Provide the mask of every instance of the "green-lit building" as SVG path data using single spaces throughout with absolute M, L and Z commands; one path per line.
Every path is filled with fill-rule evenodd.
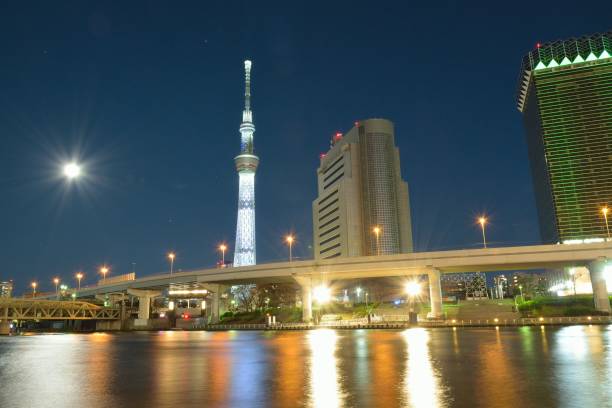
M 518 93 L 518 108 L 523 114 L 532 171 L 542 239 L 546 243 L 580 242 L 603 239 L 608 235 L 602 208 L 612 204 L 612 32 L 538 45 L 523 58 Z M 612 228 L 612 211 L 608 215 L 608 220 Z

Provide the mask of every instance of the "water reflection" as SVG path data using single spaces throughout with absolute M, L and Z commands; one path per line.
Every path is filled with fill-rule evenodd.
M 308 333 L 308 343 L 310 347 L 310 371 L 309 369 L 310 381 L 309 396 L 310 398 L 308 406 L 319 408 L 330 408 L 342 406 L 342 397 L 338 380 L 336 355 L 335 357 L 337 338 L 336 331 L 321 329 L 319 330 L 314 330 Z
M 148 407 L 343 407 L 401 406 L 414 407 L 459 406 L 479 407 L 532 406 L 612 407 L 612 326 L 593 326 L 570 327 L 480 328 L 340 331 L 320 330 L 305 332 L 179 332 L 11 337 L 0 337 L 0 408 L 43 407 L 93 408 L 113 406 Z
M 434 369 L 432 365 L 430 351 L 428 346 L 430 334 L 426 329 L 418 328 L 413 328 L 402 332 L 406 343 L 408 358 L 404 383 L 408 402 L 411 407 L 443 407 L 448 405 L 439 397 L 444 393 L 439 380 L 439 374 Z

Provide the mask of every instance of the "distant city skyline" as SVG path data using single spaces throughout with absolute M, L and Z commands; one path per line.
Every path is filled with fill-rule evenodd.
M 17 293 L 25 291 L 33 279 L 39 282 L 41 291 L 52 290 L 55 275 L 74 285 L 76 271 L 84 271 L 83 284 L 97 281 L 99 266 L 107 264 L 110 276 L 131 272 L 135 262 L 138 276 L 168 271 L 167 252 L 176 251 L 175 270 L 214 265 L 220 258 L 218 243 L 227 242 L 233 254 L 237 190 L 235 168 L 231 165 L 236 149 L 237 106 L 242 102 L 241 63 L 246 55 L 257 63 L 257 102 L 258 152 L 267 162 L 258 172 L 258 263 L 287 258 L 283 238 L 289 230 L 296 233 L 295 258 L 312 257 L 312 200 L 316 197 L 315 170 L 332 134 L 346 131 L 361 117 L 387 117 L 395 123 L 404 179 L 410 183 L 413 230 L 415 250 L 480 247 L 482 238 L 475 217 L 484 213 L 488 215 L 487 237 L 491 245 L 534 243 L 540 240 L 521 116 L 513 107 L 518 61 L 534 44 L 609 30 L 608 4 L 602 2 L 599 14 L 578 8 L 572 16 L 561 15 L 562 6 L 531 5 L 529 14 L 518 8 L 487 4 L 466 8 L 455 4 L 437 8 L 402 5 L 374 9 L 356 4 L 347 9 L 341 5 L 243 8 L 208 7 L 168 11 L 151 6 L 144 15 L 141 6 L 74 4 L 69 13 L 55 4 L 40 4 L 36 13 L 21 4 L 9 4 L 0 17 L 0 49 L 7 50 L 0 72 L 0 132 L 4 144 L 0 152 L 0 241 L 0 280 L 14 279 Z M 84 177 L 68 185 L 60 175 L 63 163 L 79 159 Z M 357 21 L 367 14 L 371 25 L 355 31 L 339 30 L 338 22 Z M 478 49 L 504 50 L 493 58 L 474 58 Z M 448 30 L 453 29 L 453 43 L 448 43 Z

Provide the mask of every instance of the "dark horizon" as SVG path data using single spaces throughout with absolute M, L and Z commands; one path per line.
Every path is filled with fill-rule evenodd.
M 335 131 L 347 132 L 355 121 L 380 116 L 394 121 L 404 179 L 409 183 L 415 251 L 479 247 L 481 236 L 474 219 L 484 212 L 491 220 L 487 233 L 491 245 L 534 244 L 540 240 L 522 120 L 515 99 L 521 58 L 537 44 L 609 30 L 610 3 L 601 2 L 598 14 L 579 7 L 570 17 L 561 5 L 530 5 L 528 9 L 487 4 L 460 5 L 449 3 L 440 8 L 386 5 L 373 9 L 364 4 L 292 7 L 284 9 L 268 5 L 259 8 L 187 5 L 179 9 L 157 3 L 92 5 L 76 2 L 59 6 L 40 2 L 35 8 L 12 4 L 3 6 L 0 43 L 4 63 L 0 67 L 0 131 L 4 147 L 0 150 L 1 280 L 14 279 L 19 294 L 35 279 L 42 291 L 51 290 L 54 275 L 73 285 L 75 271 L 85 271 L 84 284 L 97 282 L 97 266 L 110 265 L 111 276 L 131 272 L 133 262 L 138 276 L 167 271 L 166 252 L 177 251 L 176 270 L 213 266 L 217 260 L 216 246 L 224 240 L 233 251 L 238 183 L 232 159 L 238 154 L 243 92 L 243 59 L 253 59 L 252 104 L 256 129 L 254 146 L 261 161 L 256 180 L 258 263 L 284 259 L 288 252 L 281 239 L 289 230 L 296 233 L 295 257 L 311 257 L 311 202 L 316 196 L 316 168 Z M 62 162 L 74 158 L 84 162 L 86 177 L 70 187 L 58 176 Z

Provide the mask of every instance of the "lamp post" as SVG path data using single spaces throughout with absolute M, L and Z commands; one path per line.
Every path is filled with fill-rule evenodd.
M 170 261 L 170 275 L 174 274 L 173 273 L 173 266 L 174 260 L 176 256 L 175 253 L 171 252 L 168 254 L 168 258 Z
M 36 295 L 37 281 L 36 283 L 35 281 L 31 283 L 32 291 L 32 297 L 34 298 Z
M 609 211 L 609 208 L 606 206 L 602 208 L 601 211 L 604 217 L 605 221 L 606 230 L 607 234 L 607 238 L 609 239 L 611 238 L 607 215 Z
M 80 292 L 81 286 L 81 281 L 84 275 L 82 272 L 78 272 L 75 276 L 78 282 L 78 289 Z
M 413 318 L 414 308 L 414 298 L 420 294 L 421 290 L 421 286 L 418 282 L 414 281 L 410 281 L 406 283 L 405 290 L 408 296 L 409 302 L 409 318 L 411 323 L 416 323 L 416 318 Z
M 60 279 L 57 277 L 53 279 L 53 282 L 55 285 L 56 296 L 60 297 L 59 296 L 59 287 Z
M 288 235 L 286 238 L 286 243 L 288 244 L 289 250 L 289 262 L 292 262 L 292 246 L 294 241 L 294 237 L 292 235 Z
M 361 287 L 357 287 L 355 291 L 357 295 L 357 303 L 359 303 L 360 298 L 360 294 L 362 290 Z
M 222 257 L 222 267 L 225 267 L 225 251 L 227 250 L 227 246 L 225 244 L 221 244 L 220 246 L 219 244 L 219 250 L 221 251 Z
M 100 272 L 103 276 L 103 284 L 105 283 L 106 275 L 109 271 L 109 268 L 105 266 L 103 266 L 100 268 Z
M 381 229 L 379 226 L 375 226 L 373 229 L 373 233 L 375 234 L 376 240 L 376 250 L 377 256 L 380 256 L 380 252 L 379 237 L 382 230 Z
M 487 218 L 483 216 L 482 216 L 478 218 L 478 223 L 480 224 L 482 232 L 483 242 L 483 247 L 486 248 L 487 248 L 486 238 L 485 231 L 485 226 L 487 222 Z

